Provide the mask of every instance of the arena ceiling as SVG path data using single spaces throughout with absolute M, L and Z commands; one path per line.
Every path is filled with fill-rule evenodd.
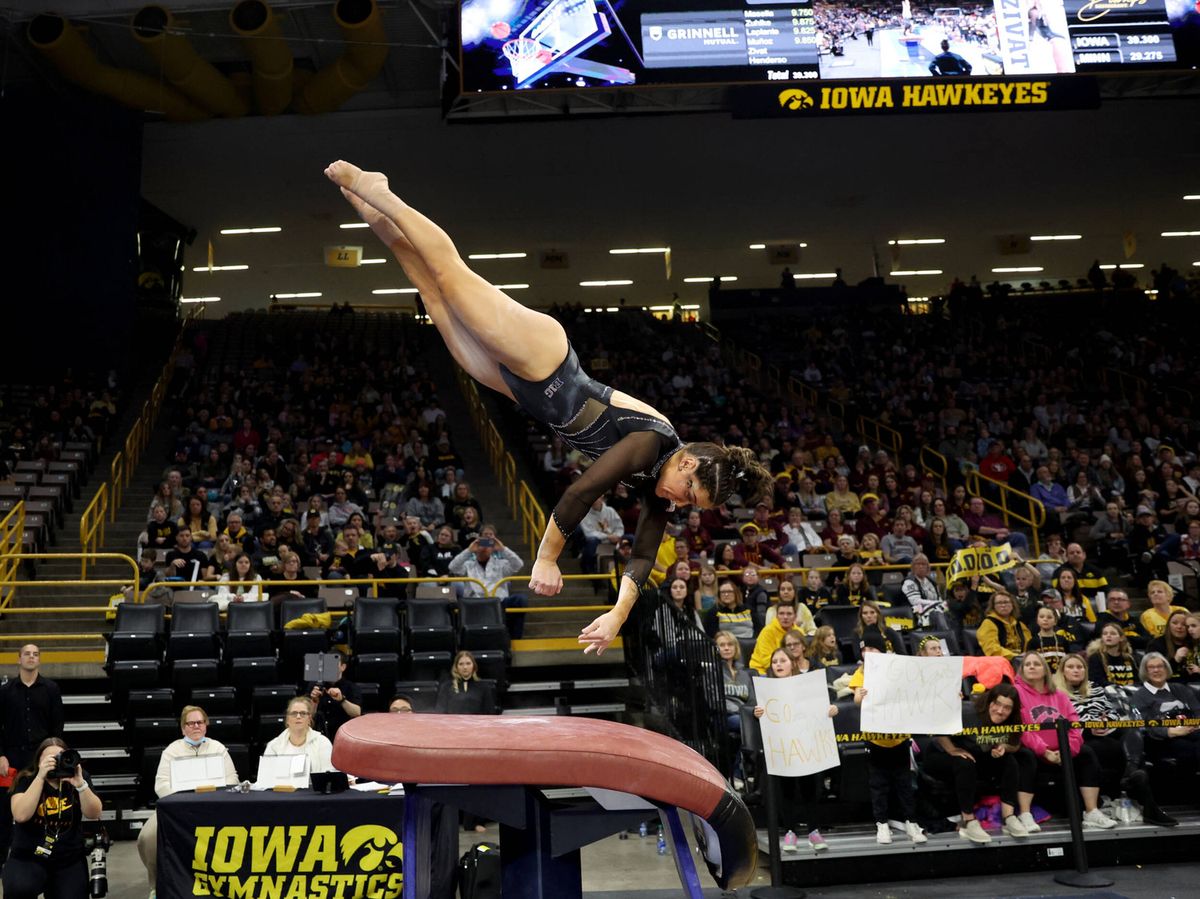
M 387 258 L 367 231 L 339 229 L 354 218 L 320 170 L 338 156 L 389 172 L 397 192 L 447 227 L 464 254 L 526 253 L 526 257 L 472 262 L 492 283 L 517 285 L 511 293 L 532 306 L 573 300 L 601 308 L 630 303 L 703 302 L 708 285 L 684 279 L 727 276 L 726 288 L 775 286 L 782 270 L 751 244 L 805 244 L 791 270 L 821 283 L 839 266 L 853 282 L 879 272 L 917 296 L 939 292 L 955 276 L 1032 282 L 1081 277 L 1094 258 L 1111 265 L 1138 265 L 1142 279 L 1163 260 L 1200 276 L 1200 237 L 1167 238 L 1162 232 L 1199 230 L 1200 186 L 1200 104 L 1194 75 L 1104 81 L 1100 110 L 976 115 L 925 114 L 902 118 L 850 117 L 817 121 L 732 120 L 723 91 L 709 89 L 557 96 L 553 101 L 517 98 L 463 106 L 449 120 L 442 110 L 441 82 L 448 59 L 434 40 L 447 5 L 391 0 L 382 4 L 391 50 L 382 74 L 334 114 L 259 116 L 185 124 L 148 120 L 144 142 L 143 194 L 198 233 L 188 253 L 187 297 L 221 296 L 213 311 L 263 307 L 273 293 L 320 293 L 312 300 L 409 304 L 408 286 L 394 261 L 341 270 L 324 265 L 325 247 L 362 244 L 365 258 Z M 152 72 L 148 56 L 129 33 L 129 19 L 140 3 L 65 0 L 57 7 L 85 28 L 103 62 Z M 337 56 L 341 38 L 328 3 L 275 4 L 298 65 L 319 70 Z M 228 5 L 184 2 L 170 8 L 193 31 L 196 50 L 225 73 L 245 68 L 244 51 L 228 29 Z M 23 38 L 33 9 L 9 10 L 0 19 L 5 32 L 3 82 L 48 84 L 57 92 L 74 91 Z M 1035 243 L 1014 256 L 1003 251 L 1008 236 L 1080 234 L 1079 240 Z M 283 231 L 260 235 L 222 235 L 221 229 L 275 225 Z M 671 247 L 670 268 L 663 253 L 612 255 L 610 249 Z M 215 265 L 248 265 L 235 271 L 203 272 L 211 239 Z M 566 253 L 567 268 L 542 267 L 541 252 Z M 945 240 L 943 244 L 891 246 L 889 240 Z M 603 287 L 581 287 L 583 281 L 631 281 Z M 1042 269 L 1035 272 L 993 273 L 1004 267 Z

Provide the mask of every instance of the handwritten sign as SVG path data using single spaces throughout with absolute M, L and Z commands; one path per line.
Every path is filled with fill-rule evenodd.
M 825 673 L 819 670 L 788 678 L 776 679 L 754 677 L 756 702 L 767 710 L 759 720 L 768 773 L 776 776 L 801 777 L 840 765 L 833 723 L 828 713 L 830 702 Z
M 863 731 L 889 733 L 954 734 L 962 729 L 961 701 L 962 658 L 917 657 L 877 653 L 868 653 L 865 658 L 864 683 L 867 693 L 861 707 L 861 727 Z

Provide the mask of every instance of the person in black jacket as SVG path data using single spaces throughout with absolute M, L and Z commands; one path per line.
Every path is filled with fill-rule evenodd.
M 440 683 L 435 708 L 436 712 L 444 714 L 496 714 L 496 708 L 494 692 L 490 683 L 484 683 L 479 679 L 477 665 L 473 656 L 469 651 L 463 650 L 456 654 L 450 673 L 450 678 Z
M 64 716 L 61 692 L 56 682 L 40 675 L 40 647 L 31 643 L 20 647 L 18 659 L 18 676 L 9 680 L 0 687 L 0 774 L 7 774 L 10 770 L 23 769 L 35 759 L 35 749 L 48 737 L 62 737 L 64 730 Z M 0 814 L 0 864 L 7 852 L 12 832 L 11 816 Z
M 1143 685 L 1133 694 L 1132 703 L 1142 719 L 1160 721 L 1160 726 L 1144 728 L 1146 760 L 1152 762 L 1175 759 L 1178 776 L 1192 780 L 1190 787 L 1194 789 L 1200 763 L 1200 727 L 1184 724 L 1170 724 L 1172 720 L 1200 718 L 1200 700 L 1188 686 L 1170 680 L 1172 665 L 1160 652 L 1148 652 L 1140 664 L 1139 675 Z
M 977 736 L 936 736 L 922 759 L 922 768 L 929 776 L 953 785 L 963 820 L 958 829 L 960 838 L 980 844 L 991 842 L 991 838 L 973 815 L 979 781 L 995 782 L 999 786 L 1004 833 L 1020 839 L 1029 835 L 1029 831 L 1022 819 L 1031 812 L 1036 774 L 1036 760 L 1031 751 L 1021 746 L 1018 734 L 981 734 Z M 972 713 L 963 715 L 963 729 L 984 725 L 989 727 L 1020 723 L 1020 699 L 1015 687 L 1002 680 L 986 692 L 976 696 Z

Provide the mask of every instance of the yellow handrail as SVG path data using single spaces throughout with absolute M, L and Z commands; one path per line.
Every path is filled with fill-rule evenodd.
M 98 489 L 96 494 L 80 516 L 81 579 L 86 577 L 89 554 L 97 552 L 104 542 L 104 535 L 109 506 L 109 483 L 102 483 Z
M 1119 391 L 1121 398 L 1125 398 L 1138 393 L 1144 393 L 1147 387 L 1147 381 L 1140 376 L 1111 367 L 1102 367 L 1099 372 L 1101 383 L 1110 391 Z
M 23 543 L 25 508 L 22 500 L 0 521 L 0 609 L 12 602 L 19 573 L 19 559 L 14 556 L 22 550 Z
M 506 448 L 502 437 L 483 404 L 475 382 L 460 368 L 457 373 L 459 384 L 467 403 L 473 423 L 481 438 L 484 449 L 494 473 L 499 482 L 511 514 L 516 517 L 531 558 L 535 553 L 546 524 L 546 514 L 527 483 L 518 479 L 515 459 Z
M 140 416 L 132 425 L 121 450 L 117 452 L 111 463 L 109 481 L 101 484 L 93 498 L 82 514 L 80 519 L 81 577 L 86 577 L 89 560 L 94 558 L 98 549 L 104 544 L 105 533 L 104 520 L 114 521 L 122 502 L 124 487 L 130 483 L 158 416 L 175 368 L 176 360 L 183 345 L 183 337 L 191 321 L 202 316 L 202 307 L 197 307 L 197 311 L 190 312 L 182 324 L 171 353 L 151 391 L 149 399 L 144 402 Z
M 949 491 L 948 484 L 949 463 L 944 455 L 926 444 L 921 447 L 919 454 L 919 461 L 923 474 L 931 475 L 940 481 L 942 493 L 947 495 Z
M 111 482 L 111 501 L 109 505 L 109 515 L 108 520 L 111 522 L 115 521 L 116 513 L 120 505 L 124 487 L 129 481 L 129 473 L 124 466 L 124 461 L 128 456 L 119 450 L 113 458 L 110 468 Z
M 132 571 L 132 580 L 135 602 L 138 595 L 138 566 L 136 561 L 128 555 L 117 553 L 90 552 L 26 553 L 18 552 L 3 552 L 3 560 L 5 564 L 11 563 L 15 564 L 23 560 L 31 561 L 82 558 L 85 562 L 89 559 L 96 561 L 104 559 L 121 560 L 130 564 Z M 30 587 L 125 586 L 130 584 L 130 579 L 108 579 L 86 580 L 86 564 L 79 580 L 31 580 L 19 582 L 22 588 Z M 11 603 L 15 596 L 16 582 L 0 596 L 0 611 L 12 612 Z M 103 517 L 101 516 L 98 523 L 103 529 Z
M 1006 526 L 1010 526 L 1012 519 L 1031 528 L 1032 557 L 1040 555 L 1039 531 L 1044 527 L 1046 520 L 1045 508 L 1041 501 L 1002 482 L 983 475 L 977 470 L 966 471 L 965 487 L 970 495 L 981 498 L 986 505 L 1000 512 Z M 999 494 L 999 502 L 991 499 L 988 493 L 994 491 Z M 984 491 L 984 480 L 991 487 L 992 491 Z
M 864 415 L 859 415 L 857 423 L 858 431 L 863 440 L 889 452 L 894 458 L 898 459 L 902 448 L 902 436 L 897 430 L 878 420 Z

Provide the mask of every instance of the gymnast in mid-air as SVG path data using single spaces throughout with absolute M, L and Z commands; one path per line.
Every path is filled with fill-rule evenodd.
M 585 652 L 602 653 L 616 637 L 650 573 L 671 512 L 678 507 L 713 508 L 736 492 L 748 506 L 770 493 L 773 478 L 750 449 L 701 442 L 683 444 L 666 417 L 642 401 L 591 379 L 584 371 L 559 321 L 522 305 L 470 270 L 443 229 L 392 193 L 384 174 L 364 171 L 344 161 L 336 161 L 324 172 L 399 261 L 455 360 L 472 378 L 512 400 L 594 462 L 563 492 L 542 537 L 528 586 L 539 595 L 555 595 L 563 586 L 557 558 L 594 501 L 623 481 L 640 495 L 641 509 L 631 558 L 625 568 L 614 607 L 583 628 L 579 637 Z

